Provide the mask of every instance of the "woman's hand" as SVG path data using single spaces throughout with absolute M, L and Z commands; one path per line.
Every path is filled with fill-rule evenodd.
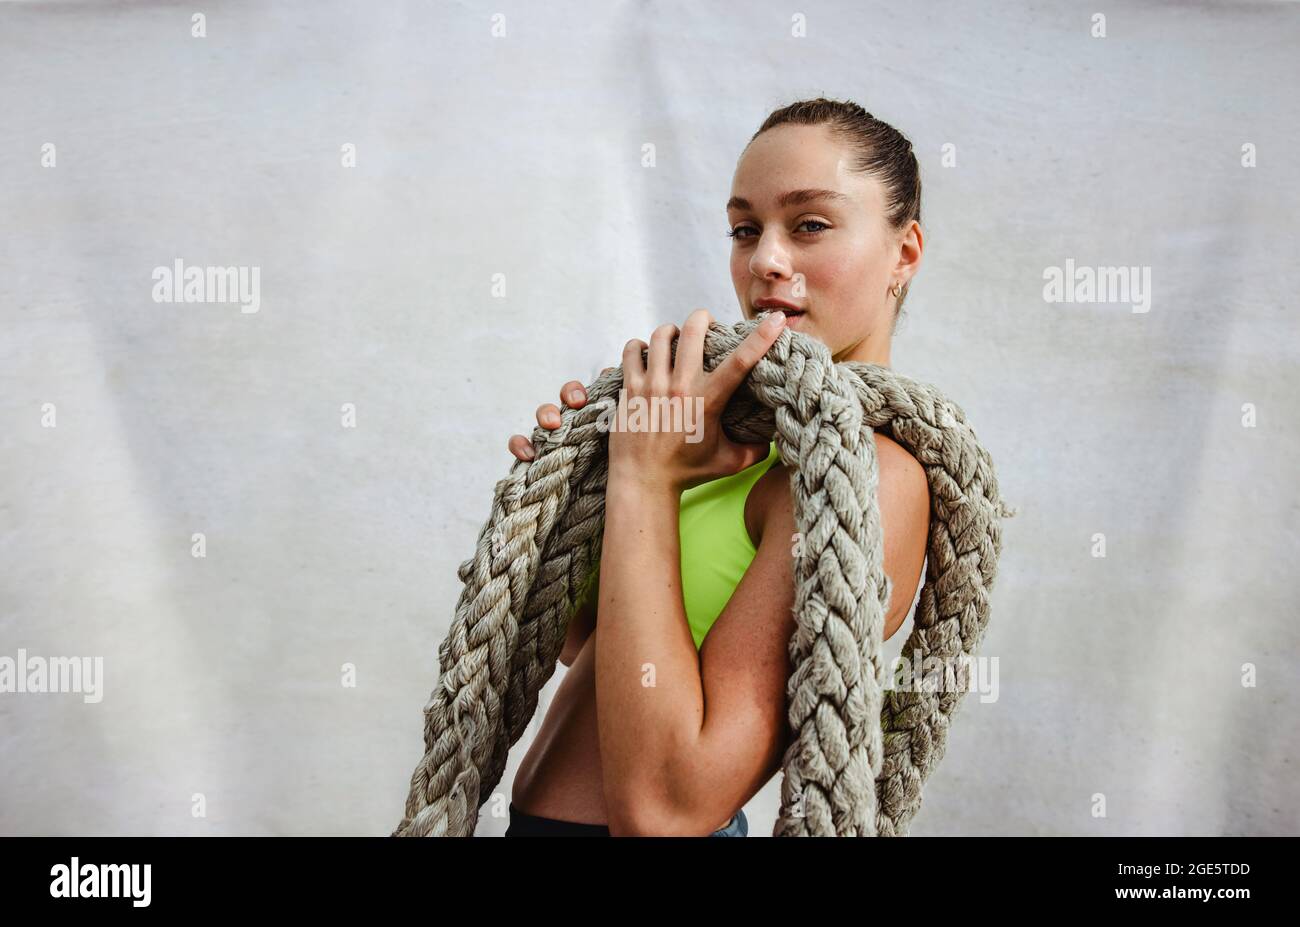
M 561 403 L 570 408 L 577 409 L 581 408 L 586 404 L 588 397 L 583 384 L 575 379 L 565 383 L 560 390 Z M 537 407 L 536 416 L 539 426 L 552 431 L 561 425 L 561 413 L 559 408 L 550 402 Z M 529 461 L 535 458 L 535 452 L 529 438 L 516 433 L 509 438 L 508 447 L 511 453 L 520 460 Z M 614 368 L 606 367 L 600 373 L 605 374 Z
M 620 392 L 618 418 L 610 423 L 608 483 L 679 492 L 698 484 L 736 473 L 763 460 L 771 450 L 769 444 L 738 444 L 727 437 L 721 428 L 720 417 L 732 394 L 784 330 L 785 317 L 780 311 L 771 313 L 711 374 L 703 366 L 704 339 L 713 317 L 704 309 L 691 313 L 680 332 L 675 362 L 670 354 L 671 340 L 679 333 L 676 325 L 665 324 L 653 332 L 644 364 L 640 353 L 648 346 L 640 340 L 629 341 L 623 351 L 623 388 Z

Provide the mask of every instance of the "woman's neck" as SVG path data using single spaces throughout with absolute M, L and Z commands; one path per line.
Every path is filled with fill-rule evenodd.
M 885 367 L 890 367 L 890 351 L 892 343 L 892 338 L 887 336 L 882 339 L 877 337 L 876 333 L 871 333 L 860 341 L 843 349 L 833 356 L 833 361 L 837 363 L 848 361 L 879 365 Z

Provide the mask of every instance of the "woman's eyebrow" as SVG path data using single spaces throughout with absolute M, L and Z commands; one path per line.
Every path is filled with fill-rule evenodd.
M 826 189 L 805 188 L 786 192 L 777 197 L 777 208 L 783 208 L 793 205 L 802 205 L 816 200 L 827 199 L 839 202 L 845 202 L 849 200 L 848 196 L 839 192 Z M 746 199 L 734 195 L 727 203 L 726 209 L 752 210 L 752 204 Z

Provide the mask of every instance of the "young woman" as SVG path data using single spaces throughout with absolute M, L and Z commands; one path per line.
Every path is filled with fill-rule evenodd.
M 789 478 L 774 445 L 737 445 L 723 434 L 717 417 L 736 386 L 786 327 L 826 343 L 834 360 L 889 365 L 891 340 L 901 306 L 922 255 L 919 169 L 909 141 L 854 103 L 815 99 L 772 112 L 741 154 L 727 205 L 733 285 L 745 319 L 770 314 L 732 356 L 737 362 L 708 374 L 702 370 L 702 345 L 710 314 L 698 309 L 683 325 L 656 328 L 649 343 L 630 341 L 623 350 L 624 384 L 630 396 L 704 396 L 704 439 L 690 444 L 681 433 L 610 431 L 606 516 L 600 564 L 575 608 L 561 660 L 569 669 L 514 780 L 508 835 L 748 835 L 742 807 L 780 769 L 789 738 L 785 709 L 795 590 L 792 549 L 797 542 Z M 929 486 L 920 464 L 897 443 L 877 433 L 880 511 L 885 540 L 884 565 L 893 587 L 883 636 L 892 637 L 910 611 L 924 560 L 929 517 Z M 561 389 L 561 401 L 576 409 L 587 401 L 582 384 L 572 380 Z M 559 427 L 559 408 L 547 403 L 536 411 L 541 427 Z M 528 438 L 515 434 L 508 446 L 522 460 L 533 456 Z M 680 333 L 676 363 L 670 361 L 669 344 Z

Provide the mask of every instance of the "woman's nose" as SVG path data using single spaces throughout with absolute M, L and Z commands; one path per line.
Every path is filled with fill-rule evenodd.
M 774 274 L 785 275 L 789 272 L 788 260 L 782 248 L 776 242 L 760 240 L 751 259 L 751 271 L 760 278 L 765 279 Z

